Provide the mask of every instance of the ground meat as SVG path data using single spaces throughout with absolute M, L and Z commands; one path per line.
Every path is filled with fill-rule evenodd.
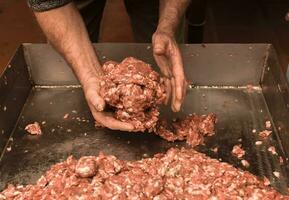
M 188 144 L 189 144 L 193 147 L 197 145 L 202 144 L 204 140 L 204 136 L 210 136 L 214 134 L 214 129 L 216 121 L 216 117 L 215 114 L 203 115 L 199 115 L 193 114 L 188 116 L 183 119 L 178 119 L 172 122 L 170 126 L 168 122 L 165 120 L 160 120 L 157 125 L 155 132 L 158 135 L 166 140 L 171 141 L 182 140 L 186 140 Z
M 218 149 L 220 149 L 218 147 L 214 147 L 214 148 L 209 149 L 215 153 L 218 153 Z
M 67 112 L 63 117 L 63 119 L 68 119 L 69 115 Z
M 242 161 L 241 159 L 241 163 L 244 167 L 248 168 L 250 165 L 250 164 L 247 160 L 243 159 Z
M 142 61 L 132 57 L 129 57 L 118 63 L 111 61 L 105 62 L 102 68 L 104 72 L 104 74 L 101 79 L 101 85 L 100 94 L 108 105 L 114 108 L 114 114 L 116 119 L 126 122 L 132 123 L 137 130 L 144 131 L 146 130 L 153 131 L 158 135 L 169 141 L 182 140 L 186 140 L 191 146 L 195 146 L 199 144 L 203 143 L 203 136 L 209 136 L 214 134 L 214 129 L 216 118 L 217 117 L 213 114 L 199 116 L 194 114 L 186 117 L 184 119 L 173 122 L 171 128 L 166 120 L 159 120 L 159 114 L 158 105 L 164 103 L 166 97 L 164 81 L 157 72 L 153 71 L 150 65 Z M 96 122 L 96 126 L 101 127 L 101 124 Z
M 284 164 L 284 160 L 283 160 L 282 156 L 279 156 L 279 162 L 282 166 Z
M 268 137 L 272 132 L 273 131 L 263 130 L 265 131 L 261 131 L 259 134 L 259 137 L 263 140 L 267 139 Z
M 275 171 L 273 172 L 274 176 L 276 176 L 278 178 L 280 178 L 280 172 Z
M 245 151 L 242 149 L 242 145 L 240 143 L 239 145 L 235 145 L 232 150 L 232 154 L 238 158 L 240 159 L 241 158 L 245 155 Z
M 42 133 L 40 125 L 38 122 L 35 122 L 31 124 L 28 124 L 25 128 L 26 131 L 32 135 L 41 135 Z
M 90 156 L 86 156 L 79 159 L 76 165 L 75 170 L 76 173 L 79 177 L 86 178 L 95 176 L 97 168 L 97 166 L 95 162 L 94 157 Z
M 104 63 L 103 67 L 104 74 L 101 79 L 101 85 L 100 94 L 107 104 L 115 110 L 115 118 L 116 118 L 122 121 L 132 123 L 136 129 L 142 131 L 147 130 L 152 131 L 158 120 L 159 115 L 158 106 L 159 104 L 163 104 L 166 98 L 165 87 L 164 80 L 160 77 L 158 73 L 153 70 L 150 65 L 142 61 L 132 57 L 129 57 L 118 63 L 111 61 Z
M 113 156 L 108 156 L 101 154 L 96 157 L 92 156 L 82 158 L 78 161 L 71 156 L 65 161 L 52 166 L 50 170 L 43 176 L 39 180 L 35 185 L 19 186 L 8 185 L 5 190 L 0 193 L 0 199 L 13 199 L 17 200 L 22 199 L 26 200 L 35 199 L 138 199 L 205 199 L 289 199 L 289 198 L 280 194 L 269 186 L 268 179 L 259 179 L 248 172 L 237 169 L 228 164 L 209 157 L 192 149 L 178 149 L 172 148 L 165 154 L 158 154 L 153 157 L 137 161 L 122 161 Z M 97 167 L 94 176 L 90 178 L 81 178 L 76 171 L 77 165 L 85 160 L 94 161 Z M 274 174 L 277 178 L 280 174 L 275 172 Z
M 266 121 L 265 124 L 266 129 L 271 129 L 271 125 L 272 126 L 270 121 Z
M 274 146 L 270 146 L 270 148 L 269 146 L 267 150 L 273 154 L 273 155 L 277 155 L 276 148 Z

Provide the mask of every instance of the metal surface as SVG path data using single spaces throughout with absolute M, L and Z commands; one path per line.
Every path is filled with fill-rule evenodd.
M 286 194 L 288 181 L 288 172 L 287 161 L 289 149 L 288 136 L 288 111 L 286 107 L 288 103 L 288 86 L 281 72 L 272 47 L 266 44 L 234 45 L 215 44 L 204 47 L 200 45 L 186 45 L 182 46 L 187 77 L 199 86 L 189 89 L 182 111 L 176 114 L 171 112 L 168 108 L 162 108 L 162 116 L 173 118 L 191 113 L 203 114 L 213 112 L 217 114 L 218 118 L 216 133 L 213 137 L 207 138 L 204 145 L 197 147 L 198 150 L 210 156 L 232 164 L 260 176 L 268 177 L 272 185 L 280 191 Z M 156 153 L 165 151 L 172 146 L 184 146 L 183 142 L 169 143 L 150 133 L 136 134 L 113 131 L 105 129 L 95 129 L 93 120 L 85 101 L 81 88 L 66 87 L 66 85 L 77 85 L 78 83 L 68 67 L 50 47 L 43 45 L 24 45 L 25 58 L 35 86 L 30 92 L 29 97 L 21 94 L 22 100 L 19 104 L 23 106 L 22 113 L 19 109 L 10 114 L 14 116 L 19 116 L 18 122 L 14 121 L 15 127 L 14 131 L 10 130 L 11 135 L 10 142 L 1 135 L 1 141 L 8 143 L 0 163 L 0 190 L 8 183 L 17 183 L 21 184 L 34 183 L 42 173 L 55 163 L 66 159 L 70 154 L 77 157 L 85 155 L 97 155 L 100 151 L 117 156 L 122 159 L 135 160 L 143 157 L 152 156 Z M 119 60 L 128 56 L 135 56 L 153 64 L 151 51 L 147 44 L 143 45 L 129 44 L 95 44 L 102 60 L 109 59 Z M 254 142 L 261 139 L 251 131 L 256 128 L 257 133 L 265 129 L 265 122 L 268 120 L 272 121 L 274 133 L 260 146 L 256 146 Z M 248 169 L 242 166 L 240 160 L 230 154 L 233 146 L 241 143 L 246 151 L 245 159 L 249 161 L 250 165 Z M 35 121 L 42 122 L 43 135 L 37 136 L 28 135 L 24 130 L 24 126 Z M 276 147 L 278 155 L 272 155 L 267 149 L 272 145 Z M 252 91 L 246 89 L 247 84 L 257 85 Z M 273 170 L 282 173 L 280 178 L 274 177 Z M 7 96 L 7 91 L 1 88 L 0 92 L 1 96 Z M 279 155 L 283 156 L 284 165 L 279 165 Z M 213 147 L 218 147 L 218 154 L 212 151 Z M 62 119 L 66 113 L 70 113 L 68 119 Z M 30 79 L 26 72 L 26 83 Z M 269 67 L 273 70 L 265 71 Z M 0 117 L 5 115 L 0 112 Z M 25 105 L 21 104 L 25 100 Z
M 219 85 L 238 86 L 248 84 L 258 85 L 261 75 L 267 50 L 269 46 L 268 44 L 209 44 L 205 46 L 194 44 L 192 45 L 182 45 L 181 48 L 187 77 L 198 85 Z M 70 85 L 79 84 L 72 72 L 65 62 L 49 45 L 37 44 L 29 45 L 24 45 L 24 50 L 31 73 L 33 81 L 38 85 Z M 156 66 L 152 54 L 152 47 L 148 44 L 100 44 L 95 45 L 96 52 L 97 51 L 101 62 L 109 60 L 121 61 L 124 57 L 131 56 L 142 59 L 146 62 Z
M 27 68 L 24 58 L 23 53 L 23 49 L 19 48 L 16 52 L 13 58 L 7 66 L 6 69 L 1 76 L 0 81 L 0 151 L 3 152 L 11 133 L 14 128 L 18 118 L 21 111 L 32 86 L 29 79 Z

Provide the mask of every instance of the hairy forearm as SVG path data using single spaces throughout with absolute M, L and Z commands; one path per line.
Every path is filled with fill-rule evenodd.
M 173 34 L 175 33 L 178 26 L 182 17 L 183 16 L 190 1 L 191 0 L 160 0 L 160 7 L 159 22 L 157 30 L 163 32 L 165 32 Z
M 78 11 L 72 3 L 70 3 L 62 7 L 44 12 L 34 12 L 37 20 L 50 43 L 55 47 L 57 51 L 61 53 L 72 68 L 83 86 L 90 78 L 99 75 L 101 72 L 98 60 L 96 54 L 90 41 L 83 21 Z

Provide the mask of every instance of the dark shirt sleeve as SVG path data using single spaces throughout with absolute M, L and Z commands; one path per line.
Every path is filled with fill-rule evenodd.
M 49 10 L 63 6 L 73 1 L 71 0 L 28 0 L 28 4 L 29 6 L 33 11 L 40 12 Z

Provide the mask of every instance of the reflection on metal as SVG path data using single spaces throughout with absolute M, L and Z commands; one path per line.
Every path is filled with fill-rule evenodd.
M 113 154 L 123 159 L 133 160 L 163 152 L 173 146 L 185 146 L 183 142 L 175 143 L 169 143 L 152 134 L 146 133 L 134 134 L 95 128 L 93 119 L 86 103 L 81 87 L 70 69 L 62 58 L 46 44 L 26 44 L 20 47 L 6 69 L 0 80 L 0 146 L 2 154 L 0 165 L 0 190 L 9 182 L 23 184 L 34 183 L 46 169 L 55 163 L 65 159 L 71 154 L 77 157 L 85 155 L 94 155 L 102 151 L 109 154 Z M 205 114 L 209 112 L 215 112 L 218 116 L 218 122 L 215 135 L 205 140 L 205 145 L 199 146 L 198 150 L 210 156 L 232 164 L 260 176 L 268 177 L 272 185 L 285 194 L 288 181 L 288 172 L 287 162 L 289 154 L 289 92 L 287 83 L 281 71 L 273 47 L 268 44 L 208 44 L 204 46 L 200 45 L 181 45 L 184 60 L 186 75 L 191 83 L 181 113 L 173 113 L 167 108 L 162 108 L 162 117 L 175 118 L 192 113 Z M 95 47 L 103 63 L 106 59 L 119 61 L 128 56 L 135 56 L 155 66 L 151 48 L 147 48 L 148 44 L 96 44 Z M 232 147 L 240 142 L 246 151 L 245 159 L 251 164 L 248 169 L 244 168 L 238 159 L 231 155 Z M 35 121 L 42 123 L 43 134 L 39 136 L 30 136 L 24 130 L 24 126 Z M 265 129 L 265 124 L 268 120 L 272 122 L 272 130 L 274 134 L 266 141 L 259 142 L 258 132 Z M 272 145 L 276 147 L 278 155 L 273 155 L 266 150 Z M 280 172 L 280 178 L 276 178 L 273 174 L 274 170 Z M 279 156 L 283 156 L 284 164 L 279 164 Z M 65 120 L 63 116 L 68 113 L 69 117 Z M 213 151 L 217 146 L 219 150 L 217 153 Z
M 50 85 L 35 85 L 34 88 L 45 88 L 49 89 L 64 88 L 81 88 L 81 85 L 58 85 L 54 86 Z

